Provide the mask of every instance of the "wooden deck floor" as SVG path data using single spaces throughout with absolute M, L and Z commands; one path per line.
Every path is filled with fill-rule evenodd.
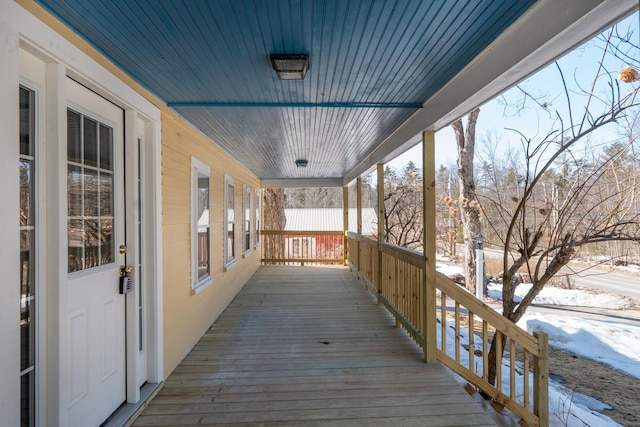
M 284 267 L 263 266 L 254 276 L 190 353 L 169 377 L 164 387 L 133 424 L 137 426 L 182 425 L 380 426 L 496 426 L 494 422 L 441 365 L 427 365 L 422 360 L 422 352 L 403 331 L 394 327 L 395 322 L 347 268 Z

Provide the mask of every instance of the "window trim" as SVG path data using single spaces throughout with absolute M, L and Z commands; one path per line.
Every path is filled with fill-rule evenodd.
M 211 251 L 209 247 L 209 273 L 200 280 L 198 276 L 198 214 L 198 175 L 206 175 L 209 179 L 209 200 L 211 197 L 210 167 L 206 164 L 192 156 L 191 158 L 191 250 L 191 286 L 193 293 L 197 294 L 209 286 L 213 283 L 211 272 Z M 209 222 L 208 227 L 210 233 L 211 227 L 211 219 L 209 216 Z
M 251 207 L 251 193 L 249 185 L 243 185 L 243 228 L 242 237 L 243 253 L 243 257 L 250 255 L 251 251 L 252 224 Z
M 254 249 L 258 249 L 260 245 L 260 211 L 261 193 L 259 188 L 256 188 L 254 195 L 254 205 L 253 209 L 254 221 L 253 220 L 254 226 Z
M 227 271 L 235 265 L 236 259 L 235 251 L 236 237 L 235 222 L 236 218 L 235 199 L 235 187 L 233 179 L 231 176 L 224 174 L 223 207 L 223 237 L 224 243 L 223 247 L 224 267 L 225 271 Z M 232 246 L 231 250 L 233 255 L 228 258 L 229 248 L 228 230 L 229 222 L 229 213 L 228 206 L 229 202 L 228 187 L 231 186 L 233 190 L 233 198 L 232 202 L 233 216 L 232 225 L 233 223 Z

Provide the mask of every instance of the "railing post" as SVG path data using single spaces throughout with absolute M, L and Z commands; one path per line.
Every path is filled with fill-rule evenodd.
M 378 244 L 377 247 L 377 272 L 375 280 L 376 280 L 375 286 L 379 294 L 381 293 L 382 275 L 382 253 L 380 245 L 384 240 L 385 229 L 384 218 L 385 211 L 384 200 L 384 164 L 380 162 L 377 166 L 377 216 L 378 220 L 377 239 Z
M 424 348 L 425 363 L 437 363 L 436 308 L 435 257 L 436 253 L 435 236 L 435 189 L 435 140 L 433 131 L 424 131 L 422 135 L 423 143 L 423 251 L 425 259 L 423 274 L 423 306 L 425 311 L 423 328 L 425 341 Z
M 343 189 L 343 235 L 342 239 L 343 243 L 343 249 L 344 265 L 347 265 L 348 255 L 348 249 L 347 232 L 349 228 L 348 205 L 349 198 L 348 193 L 348 187 L 344 186 Z
M 538 341 L 538 356 L 534 360 L 534 413 L 538 418 L 540 427 L 549 427 L 549 412 L 548 389 L 548 335 L 544 333 L 536 333 L 534 335 Z

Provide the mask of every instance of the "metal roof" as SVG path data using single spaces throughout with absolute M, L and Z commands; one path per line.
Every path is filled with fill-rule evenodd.
M 263 180 L 322 178 L 346 180 L 410 143 L 421 130 L 439 126 L 461 114 L 582 40 L 637 7 L 636 0 L 392 0 L 121 0 L 99 1 L 73 0 L 35 0 L 194 125 Z M 311 67 L 303 81 L 279 81 L 269 62 L 270 53 L 309 54 Z M 308 159 L 308 168 L 295 168 L 295 159 Z M 582 31 L 574 30 L 578 20 L 588 16 Z M 540 52 L 541 45 L 552 41 L 555 47 Z M 526 66 L 521 62 L 530 56 L 535 58 Z
M 343 208 L 306 208 L 304 209 L 285 209 L 285 215 L 286 221 L 285 230 L 290 231 L 339 231 L 343 230 Z M 362 208 L 362 234 L 368 236 L 373 236 L 377 234 L 377 215 L 375 209 L 371 208 Z M 349 225 L 348 230 L 357 230 L 357 213 L 356 209 L 349 209 Z

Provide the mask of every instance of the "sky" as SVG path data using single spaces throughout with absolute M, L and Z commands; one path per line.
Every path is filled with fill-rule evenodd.
M 518 325 L 529 332 L 543 332 L 547 334 L 551 346 L 609 366 L 632 377 L 640 379 L 640 325 L 624 324 L 608 321 L 598 321 L 569 316 L 553 315 L 530 312 L 523 316 Z M 589 396 L 582 395 L 566 388 L 552 378 L 549 383 L 549 395 L 550 427 L 582 427 L 586 425 L 604 427 L 621 426 L 601 412 L 611 407 Z M 578 289 L 568 290 L 546 286 L 534 301 L 535 304 L 556 305 L 560 306 L 601 307 L 606 306 L 612 309 L 629 309 L 630 300 L 625 297 L 606 294 L 598 294 Z M 445 275 L 460 274 L 464 271 L 461 266 L 438 263 L 436 269 Z M 502 295 L 501 285 L 489 283 L 488 298 L 499 301 Z M 452 354 L 454 350 L 455 330 L 450 324 L 447 330 L 447 353 Z M 504 357 L 503 362 L 503 390 L 509 390 L 509 357 Z M 518 295 L 524 295 L 531 284 L 524 283 L 517 288 Z M 468 364 L 468 357 L 466 351 L 461 351 L 461 363 Z M 463 332 L 461 347 L 468 345 L 468 339 Z M 524 381 L 520 375 L 516 381 L 521 387 Z M 476 371 L 481 372 L 482 367 L 478 366 Z M 479 364 L 482 358 L 477 358 Z
M 503 148 L 508 146 L 521 147 L 520 136 L 507 128 L 516 129 L 534 140 L 541 140 L 554 125 L 554 119 L 547 113 L 538 108 L 534 108 L 534 102 L 528 101 L 522 111 L 512 107 L 522 100 L 521 92 L 517 88 L 513 88 L 480 107 L 480 113 L 476 128 L 476 154 L 482 141 L 489 135 L 499 141 L 499 147 Z M 603 51 L 603 41 L 592 40 L 577 48 L 558 60 L 573 99 L 572 110 L 574 117 L 582 111 L 583 107 L 580 103 L 579 89 L 574 82 L 578 81 L 584 87 L 590 87 Z M 519 84 L 533 95 L 541 98 L 550 105 L 549 111 L 553 114 L 556 110 L 566 117 L 568 111 L 561 78 L 556 66 L 551 64 Z M 455 137 L 452 128 L 448 126 L 436 132 L 436 166 L 455 164 L 457 157 L 455 146 Z M 421 143 L 387 164 L 400 170 L 410 160 L 422 167 Z M 631 33 L 631 42 L 637 46 L 640 42 L 638 27 L 639 16 L 637 12 L 617 25 L 620 33 Z M 618 58 L 608 57 L 605 61 L 606 71 L 616 79 L 620 69 L 628 65 Z M 617 130 L 613 126 L 593 136 L 593 143 L 611 142 L 617 135 Z M 607 87 L 602 85 L 596 88 L 596 93 L 604 95 Z M 638 60 L 638 51 L 628 46 Z M 625 83 L 621 83 L 621 90 L 625 90 Z M 510 107 L 505 107 L 505 101 Z

